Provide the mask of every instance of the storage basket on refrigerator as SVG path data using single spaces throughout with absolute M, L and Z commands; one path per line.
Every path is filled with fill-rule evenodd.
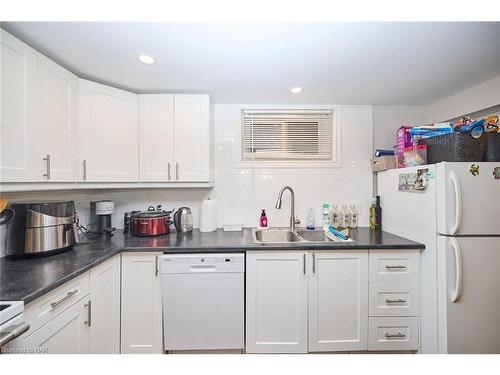
M 418 141 L 419 144 L 427 145 L 427 163 L 432 164 L 445 161 L 450 162 L 467 162 L 482 161 L 485 152 L 486 144 L 486 138 L 484 135 L 477 139 L 473 138 L 469 133 L 461 133 L 453 132 L 453 133 L 441 135 L 424 139 Z
M 484 157 L 483 161 L 490 162 L 500 162 L 500 133 L 493 132 L 495 133 L 486 133 L 485 135 L 486 141 Z

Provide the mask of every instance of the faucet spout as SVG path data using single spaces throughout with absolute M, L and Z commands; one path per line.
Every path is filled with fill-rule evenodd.
M 285 186 L 279 192 L 275 207 L 280 210 L 282 206 L 282 196 L 285 190 L 289 191 L 291 195 L 291 205 L 290 224 L 290 228 L 291 230 L 295 230 L 295 225 L 300 223 L 300 220 L 299 220 L 295 218 L 295 195 L 293 189 L 289 186 Z

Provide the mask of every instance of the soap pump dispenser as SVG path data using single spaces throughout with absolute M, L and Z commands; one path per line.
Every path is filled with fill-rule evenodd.
M 262 209 L 261 215 L 259 221 L 259 228 L 263 229 L 267 229 L 268 225 L 268 219 L 266 215 L 265 209 Z

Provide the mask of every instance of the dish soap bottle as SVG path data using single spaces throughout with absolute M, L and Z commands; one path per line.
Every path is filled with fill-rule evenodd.
M 315 229 L 314 222 L 314 215 L 312 207 L 311 209 L 310 207 L 308 211 L 307 222 L 307 229 L 309 230 L 313 230 Z
M 259 222 L 259 227 L 262 229 L 267 229 L 268 225 L 268 220 L 266 214 L 265 209 L 262 209 L 262 210 Z
M 331 222 L 330 215 L 330 207 L 328 203 L 324 203 L 322 207 L 323 208 L 322 213 L 322 222 L 323 228 L 327 228 L 329 227 Z

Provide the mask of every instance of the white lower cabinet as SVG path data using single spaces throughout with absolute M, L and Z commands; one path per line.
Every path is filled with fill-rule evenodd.
M 15 347 L 20 349 L 21 354 L 24 350 L 28 353 L 71 354 L 81 354 L 88 353 L 89 349 L 89 339 L 90 335 L 89 318 L 90 314 L 89 309 L 89 298 L 84 298 L 74 304 L 36 331 L 27 337 L 22 339 L 16 343 Z
M 314 252 L 310 254 L 312 266 L 309 271 L 309 352 L 326 351 L 344 351 L 367 350 L 368 344 L 368 250 L 339 252 L 335 251 Z
M 121 327 L 121 353 L 131 354 L 162 353 L 162 318 L 161 287 L 159 271 L 159 252 L 139 253 L 122 253 Z
M 120 353 L 120 275 L 121 271 L 120 262 L 120 255 L 118 255 L 90 270 L 90 299 L 91 303 L 90 338 L 90 343 L 89 350 L 91 353 L 104 354 L 111 354 Z
M 307 289 L 306 254 L 301 252 L 278 251 L 280 252 L 247 252 L 246 259 L 246 353 L 307 353 Z
M 296 353 L 319 352 L 360 351 L 418 351 L 420 298 L 419 275 L 419 251 L 397 250 L 388 252 L 361 250 L 325 251 L 248 251 L 246 257 L 246 353 Z
M 278 252 L 247 252 L 246 267 L 246 300 L 246 352 L 251 353 L 301 353 L 321 351 L 338 351 L 367 350 L 368 344 L 368 251 L 320 252 L 276 251 Z
M 418 349 L 419 335 L 419 317 L 370 317 L 369 340 L 369 345 L 368 349 L 374 351 L 379 350 L 383 351 L 387 350 L 404 351 L 404 350 L 413 351 Z

